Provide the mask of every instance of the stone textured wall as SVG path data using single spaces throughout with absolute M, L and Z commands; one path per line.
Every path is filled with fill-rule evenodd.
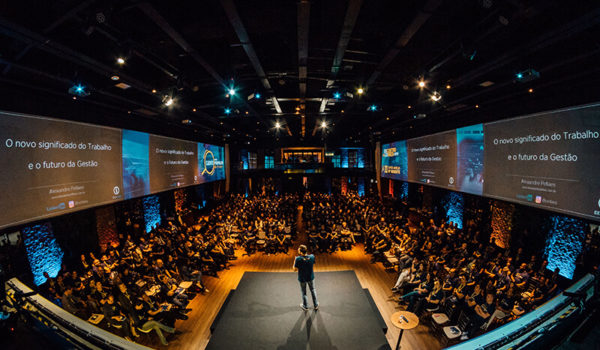
M 118 236 L 114 208 L 113 206 L 106 206 L 108 207 L 99 208 L 95 210 L 96 220 L 96 229 L 98 236 L 98 241 L 101 251 L 105 251 L 108 246 L 113 242 L 118 242 Z
M 491 238 L 498 247 L 505 248 L 509 248 L 511 235 L 513 226 L 513 218 L 515 210 L 515 206 L 511 204 L 499 201 L 492 201 L 492 218 L 491 223 L 492 229 Z
M 462 193 L 450 191 L 444 197 L 442 201 L 442 205 L 448 219 L 448 222 L 452 222 L 456 224 L 458 228 L 462 229 L 463 225 L 464 198 Z
M 64 254 L 57 242 L 54 235 L 52 225 L 48 222 L 42 224 L 25 227 L 22 231 L 23 238 L 27 256 L 34 279 L 34 283 L 37 285 L 44 283 L 47 279 L 43 276 L 43 272 L 47 272 L 50 277 L 56 277 L 60 269 Z
M 560 275 L 569 279 L 573 278 L 577 258 L 582 251 L 587 225 L 583 220 L 557 215 L 549 217 L 551 223 L 550 230 L 547 235 L 545 251 L 545 255 L 548 261 L 548 269 L 552 271 L 556 268 L 560 268 Z
M 160 203 L 158 195 L 152 195 L 154 196 L 143 197 L 143 207 L 144 217 L 146 232 L 150 232 L 153 227 L 161 224 L 160 207 Z

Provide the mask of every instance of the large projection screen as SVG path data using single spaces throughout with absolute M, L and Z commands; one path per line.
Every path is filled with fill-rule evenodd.
M 600 222 L 600 108 L 600 104 L 592 104 L 513 118 L 490 123 L 474 125 L 442 133 L 382 145 L 382 155 L 387 152 L 387 157 L 382 157 L 382 177 L 442 187 L 452 190 L 490 197 L 581 217 Z M 406 144 L 406 177 L 402 176 L 403 152 L 401 147 Z
M 0 229 L 62 214 L 118 201 L 143 196 L 176 188 L 224 179 L 224 147 L 148 134 L 143 132 L 125 130 L 63 120 L 0 111 L 0 188 L 3 194 L 0 203 Z
M 2 192 L 0 203 L 0 227 L 21 223 L 100 205 L 123 199 L 121 161 L 121 130 L 78 123 L 0 112 L 0 153 L 0 185 Z

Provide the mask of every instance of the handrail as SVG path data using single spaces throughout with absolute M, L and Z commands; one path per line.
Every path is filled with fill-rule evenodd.
M 586 293 L 586 301 L 592 296 L 587 292 L 593 284 L 595 277 L 591 274 L 587 274 L 573 285 L 563 292 L 545 303 L 536 309 L 502 326 L 480 336 L 447 348 L 446 350 L 498 349 L 501 349 L 506 345 L 517 340 L 528 336 L 537 330 L 538 328 L 558 314 L 569 308 L 574 300 L 574 297 L 565 295 L 565 292 L 572 293 Z

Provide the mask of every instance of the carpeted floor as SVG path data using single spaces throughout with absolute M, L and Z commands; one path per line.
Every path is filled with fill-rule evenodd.
M 316 272 L 315 283 L 320 307 L 319 311 L 310 310 L 305 312 L 300 309 L 301 295 L 296 273 L 245 272 L 234 294 L 222 313 L 206 349 L 275 349 L 279 350 L 298 349 L 345 349 L 390 349 L 383 332 L 376 313 L 372 308 L 353 270 L 335 272 Z M 313 304 L 309 294 L 309 306 Z

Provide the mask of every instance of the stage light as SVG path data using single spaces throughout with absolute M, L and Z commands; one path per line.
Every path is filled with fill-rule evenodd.
M 75 88 L 75 92 L 76 92 L 80 94 L 84 92 L 85 90 L 83 86 L 81 85 L 77 85 Z
M 85 86 L 81 84 L 76 84 L 78 85 L 73 85 L 68 91 L 70 94 L 82 97 L 85 97 L 90 95 L 91 94 L 87 91 Z
M 449 90 L 451 89 L 451 85 L 447 84 L 449 85 L 446 85 L 446 89 Z
M 475 108 L 479 108 L 479 105 L 477 104 L 476 103 Z
M 256 99 L 260 99 L 261 98 L 261 94 L 259 93 L 255 93 L 255 97 Z
M 193 108 L 192 111 L 195 112 L 198 110 L 195 108 Z
M 235 89 L 231 88 L 228 90 L 228 94 L 231 96 L 234 96 L 236 93 Z
M 174 101 L 172 97 L 168 97 L 170 98 L 167 98 L 164 104 L 165 104 L 165 106 L 169 107 L 173 105 Z
M 120 66 L 121 65 L 125 64 L 125 59 L 123 57 L 119 57 L 117 58 L 117 62 Z
M 425 83 L 423 80 L 421 80 L 418 82 L 418 86 L 421 88 L 424 88 L 426 84 Z
M 112 77 L 111 75 L 111 80 L 116 81 L 117 81 L 121 78 L 117 75 L 113 75 Z
M 362 95 L 364 93 L 364 89 L 361 87 L 357 89 L 357 93 L 360 95 Z
M 516 76 L 517 79 L 522 79 L 523 77 L 523 73 L 517 73 Z
M 377 105 L 373 104 L 368 107 L 368 111 L 373 112 L 378 111 L 379 107 Z
M 224 111 L 225 114 L 227 115 L 231 114 L 231 108 L 225 108 Z
M 154 94 L 158 92 L 157 91 L 156 89 L 152 89 L 152 91 L 150 91 Z
M 410 109 L 413 107 L 410 105 L 408 105 L 407 108 Z
M 275 128 L 278 129 L 282 128 L 281 127 L 281 125 L 279 121 L 278 120 L 275 124 Z
M 434 92 L 430 97 L 431 100 L 435 102 L 439 101 L 441 99 L 441 95 L 437 92 Z
M 333 95 L 334 99 L 340 99 L 342 96 L 341 92 L 336 91 Z
M 327 126 L 327 122 L 326 121 L 322 121 L 321 124 L 321 128 L 326 128 Z
M 530 93 L 533 93 L 534 90 L 531 88 L 527 91 Z

